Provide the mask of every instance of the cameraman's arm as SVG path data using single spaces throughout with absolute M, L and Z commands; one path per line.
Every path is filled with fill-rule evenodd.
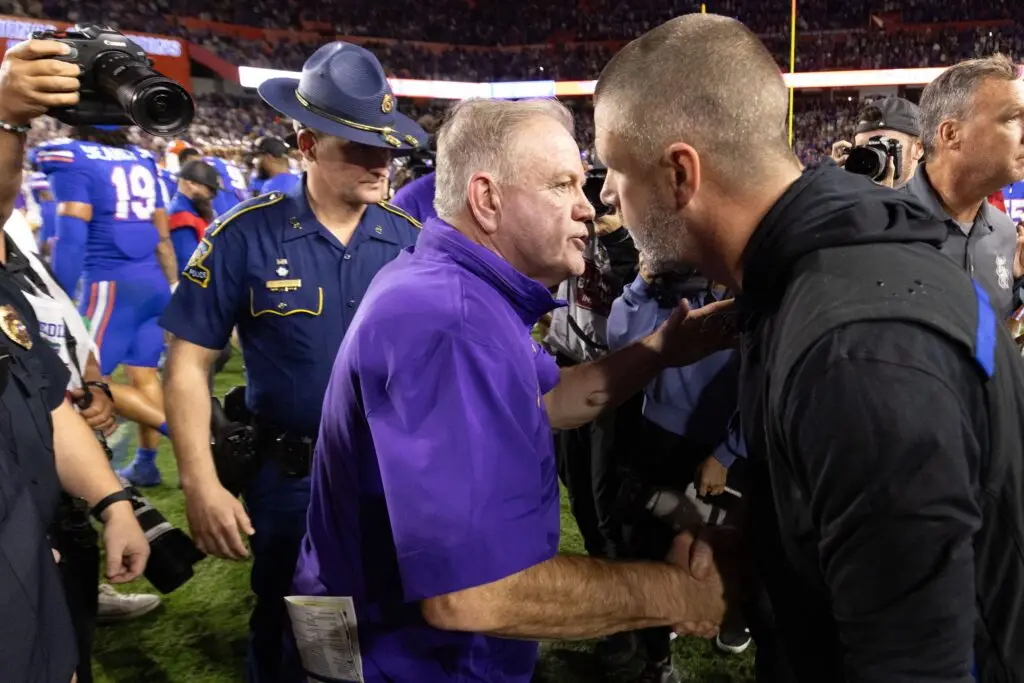
M 77 77 L 81 71 L 77 65 L 55 60 L 55 56 L 68 54 L 69 47 L 56 41 L 29 40 L 18 44 L 6 51 L 0 70 L 0 121 L 13 126 L 24 126 L 50 108 L 77 105 L 79 84 Z M 0 219 L 5 222 L 13 210 L 14 203 L 21 186 L 25 139 L 24 135 L 0 130 Z

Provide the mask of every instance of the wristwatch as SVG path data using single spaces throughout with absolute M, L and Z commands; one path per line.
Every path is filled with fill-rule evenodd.
M 99 389 L 104 392 L 113 403 L 114 398 L 111 390 L 108 384 L 104 382 L 100 381 L 88 381 L 84 382 L 84 387 L 94 387 Z

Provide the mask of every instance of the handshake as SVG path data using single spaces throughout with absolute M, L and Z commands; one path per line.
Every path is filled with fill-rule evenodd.
M 682 585 L 665 597 L 670 613 L 673 630 L 680 635 L 690 635 L 709 639 L 717 635 L 723 624 L 739 617 L 740 606 L 749 596 L 754 582 L 752 567 L 740 532 L 733 528 L 708 526 L 695 534 L 689 531 L 677 534 L 665 562 L 684 571 L 676 573 Z

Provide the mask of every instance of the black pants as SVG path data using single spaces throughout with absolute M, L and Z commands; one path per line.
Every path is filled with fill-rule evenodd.
M 61 503 L 57 519 L 50 533 L 51 545 L 62 555 L 59 567 L 65 594 L 75 631 L 79 662 L 76 672 L 78 683 L 93 683 L 91 664 L 93 643 L 97 617 L 100 559 L 97 534 L 91 525 L 85 509 L 73 503 L 65 496 Z
M 622 529 L 613 510 L 621 483 L 619 472 L 624 454 L 628 452 L 635 427 L 639 422 L 643 396 L 639 396 L 579 428 L 560 431 L 555 434 L 556 457 L 559 476 L 567 490 L 571 511 L 578 525 L 587 553 L 594 557 L 618 558 L 622 551 Z
M 632 455 L 625 464 L 630 476 L 647 484 L 682 491 L 692 482 L 698 465 L 710 454 L 712 449 L 663 429 L 654 423 L 644 419 L 638 432 L 638 438 L 633 442 Z M 670 526 L 652 517 L 642 516 L 623 527 L 624 552 L 629 559 L 646 560 L 664 560 L 676 534 Z M 670 651 L 670 627 L 658 627 L 637 631 L 638 639 L 645 649 L 649 661 L 661 661 L 668 658 Z

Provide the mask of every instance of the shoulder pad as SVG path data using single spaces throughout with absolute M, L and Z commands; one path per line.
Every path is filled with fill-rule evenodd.
M 413 225 L 416 229 L 421 229 L 422 227 L 421 223 L 410 215 L 400 208 L 382 200 L 378 205 L 383 209 L 399 217 L 404 219 Z
M 230 223 L 241 216 L 250 212 L 268 207 L 278 203 L 285 198 L 285 194 L 280 192 L 273 192 L 266 195 L 262 195 L 257 197 L 240 202 L 222 215 L 217 217 L 210 225 L 208 229 L 208 233 L 210 237 L 215 236 Z

